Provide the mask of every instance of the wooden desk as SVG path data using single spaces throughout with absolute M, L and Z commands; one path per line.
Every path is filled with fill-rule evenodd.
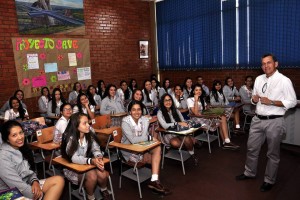
M 110 114 L 111 117 L 122 117 L 127 116 L 127 112 L 121 112 L 123 113 Z
M 118 127 L 115 126 L 115 127 L 106 128 L 102 129 L 94 129 L 96 133 L 105 134 L 106 135 L 110 135 L 114 132 L 113 131 L 117 129 Z
M 109 143 L 110 145 L 115 147 L 118 148 L 123 149 L 121 150 L 129 151 L 137 153 L 143 153 L 151 149 L 160 145 L 162 143 L 158 141 L 157 141 L 154 143 L 150 145 L 146 146 L 135 144 L 124 144 L 112 141 L 112 142 Z

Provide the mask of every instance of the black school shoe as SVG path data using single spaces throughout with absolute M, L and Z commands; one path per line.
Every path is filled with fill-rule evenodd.
M 233 150 L 237 150 L 241 147 L 240 146 L 233 144 L 235 143 L 229 142 L 231 143 L 224 143 L 222 148 L 224 149 Z

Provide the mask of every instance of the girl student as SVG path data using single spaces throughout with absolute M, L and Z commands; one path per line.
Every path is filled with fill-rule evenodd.
M 67 103 L 65 103 L 60 106 L 61 117 L 60 118 L 55 125 L 54 133 L 54 137 L 53 142 L 57 143 L 61 143 L 63 133 L 64 133 L 67 126 L 69 122 L 69 120 L 72 114 L 72 108 L 71 104 Z
M 159 110 L 157 115 L 159 123 L 164 129 L 167 129 L 174 126 L 178 124 L 185 127 L 189 127 L 187 121 L 186 123 L 180 111 L 175 107 L 174 102 L 171 95 L 167 93 L 166 93 L 161 97 L 160 102 L 160 110 Z M 179 136 L 176 134 L 165 134 L 163 140 L 168 144 L 175 148 L 179 148 L 182 142 L 183 138 L 183 137 Z M 184 145 L 193 159 L 195 165 L 198 165 L 198 160 L 194 153 L 194 145 L 196 141 L 193 137 L 189 136 L 187 136 L 184 141 Z
M 95 110 L 98 110 L 99 112 L 101 104 L 101 99 L 100 95 L 96 93 L 96 89 L 93 85 L 89 85 L 87 89 L 86 93 L 88 97 L 90 104 L 95 106 Z
M 90 129 L 87 115 L 83 113 L 74 113 L 71 117 L 68 125 L 63 135 L 61 147 L 61 151 L 62 157 L 68 160 L 73 163 L 80 164 L 89 164 L 94 165 L 98 168 L 86 172 L 84 183 L 85 188 L 87 192 L 87 198 L 90 200 L 95 200 L 94 192 L 97 185 L 99 186 L 104 200 L 109 200 L 110 198 L 107 188 L 108 176 L 109 176 L 108 172 L 104 169 L 103 156 L 100 150 L 100 147 L 97 139 Z M 64 173 L 68 180 L 77 185 L 81 182 L 82 175 L 64 168 Z
M 132 95 L 132 91 L 129 88 L 126 81 L 124 80 L 123 79 L 120 83 L 120 88 L 118 88 L 116 92 L 118 96 L 122 101 L 125 107 L 126 107 L 131 99 Z
M 74 91 L 70 92 L 68 99 L 68 101 L 71 105 L 75 105 L 77 102 L 77 97 L 81 92 L 82 94 L 82 88 L 81 83 L 77 82 L 76 83 L 75 82 L 73 86 L 73 90 Z
M 116 95 L 116 86 L 112 84 L 111 84 L 109 85 L 108 85 L 105 91 L 105 97 L 106 98 L 102 99 L 101 105 L 100 112 L 101 115 L 110 114 L 114 113 L 114 114 L 126 112 L 125 111 L 124 105 L 120 98 Z
M 148 118 L 142 115 L 142 105 L 141 101 L 136 101 L 134 100 L 129 103 L 128 107 L 128 111 L 129 115 L 123 118 L 122 123 L 122 130 L 123 134 L 122 136 L 121 143 L 126 144 L 132 144 L 145 141 L 148 141 L 149 132 L 148 131 L 149 126 L 149 122 Z M 138 162 L 142 162 L 151 164 L 152 168 L 152 173 L 151 180 L 148 184 L 148 187 L 160 193 L 165 195 L 170 194 L 170 190 L 166 188 L 160 183 L 159 178 L 159 172 L 161 157 L 161 147 L 157 146 L 146 153 L 142 155 L 140 154 L 136 154 L 126 151 L 122 151 L 123 156 L 127 162 L 135 163 Z M 154 137 L 153 140 L 157 140 Z
M 228 149 L 235 150 L 239 149 L 239 146 L 232 143 L 229 138 L 228 133 L 228 129 L 226 117 L 225 115 L 221 115 L 217 121 L 215 126 L 211 126 L 212 121 L 203 117 L 202 112 L 207 109 L 207 105 L 205 101 L 204 100 L 205 96 L 203 92 L 202 86 L 198 84 L 196 84 L 192 92 L 193 96 L 189 98 L 188 97 L 187 104 L 191 114 L 195 115 L 195 117 L 190 118 L 198 123 L 209 125 L 207 126 L 210 126 L 210 130 L 211 131 L 215 131 L 220 125 L 220 134 L 223 141 L 223 149 Z
M 48 102 L 47 115 L 50 117 L 59 116 L 60 114 L 60 107 L 63 103 L 67 103 L 66 102 L 64 98 L 60 89 L 59 88 L 55 88 L 52 93 L 52 99 Z
M 4 121 L 12 120 L 16 120 L 21 121 L 28 120 L 29 118 L 29 116 L 27 110 L 24 108 L 23 107 L 20 101 L 17 97 L 11 97 L 9 100 L 9 107 L 10 105 L 11 109 L 6 110 L 4 116 Z
M 29 162 L 32 161 L 33 163 L 33 156 L 31 150 L 27 146 L 25 142 L 25 137 L 24 133 L 20 124 L 16 121 L 9 120 L 3 124 L 1 132 L 2 136 L 3 143 L 0 147 L 0 168 L 1 166 L 0 175 L 0 190 L 3 190 L 15 187 L 17 187 L 22 194 L 27 198 L 35 200 L 41 199 L 48 200 L 58 200 L 62 193 L 64 186 L 64 179 L 60 176 L 53 176 L 43 180 L 39 180 L 34 172 L 30 168 Z
M 80 93 L 77 97 L 77 103 L 74 107 L 73 109 L 73 113 L 77 113 L 78 112 L 82 113 L 87 114 L 89 119 L 94 119 L 95 117 L 95 106 L 90 104 L 89 100 L 87 95 L 83 93 Z
M 51 95 L 49 90 L 48 87 L 43 87 L 41 90 L 41 95 L 39 99 L 38 98 L 38 103 L 39 111 L 41 112 L 41 116 L 46 117 L 47 115 L 48 102 L 51 100 Z
M 22 107 L 26 109 L 27 109 L 27 107 L 23 101 L 24 97 L 24 92 L 21 90 L 16 90 L 14 93 L 13 97 L 15 97 L 19 99 L 21 104 L 22 104 Z M 0 112 L 1 115 L 5 113 L 5 111 L 11 108 L 9 104 L 9 100 L 1 107 Z

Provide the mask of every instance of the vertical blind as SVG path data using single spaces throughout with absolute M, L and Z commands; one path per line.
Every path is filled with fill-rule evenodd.
M 158 48 L 159 69 L 165 70 L 214 69 L 235 69 L 256 68 L 260 67 L 260 57 L 265 53 L 274 53 L 278 58 L 281 67 L 289 67 L 298 68 L 300 58 L 299 54 L 300 36 L 300 11 L 300 1 L 298 0 L 165 0 L 156 4 Z

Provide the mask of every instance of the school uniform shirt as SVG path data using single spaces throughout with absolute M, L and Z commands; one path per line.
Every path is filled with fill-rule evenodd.
M 43 96 L 41 96 L 38 101 L 39 111 L 43 112 L 47 112 L 48 105 L 49 99 L 47 97 Z
M 149 94 L 149 97 L 152 102 L 148 102 L 147 99 L 147 97 L 144 91 L 144 89 L 142 90 L 143 96 L 143 104 L 148 107 L 151 106 L 157 106 L 158 104 L 158 100 L 156 94 L 151 90 Z
M 64 133 L 67 126 L 69 122 L 69 118 L 68 121 L 63 115 L 57 122 L 55 125 L 54 133 L 54 137 L 53 142 L 57 143 L 61 143 L 63 133 Z
M 222 94 L 217 91 L 218 96 L 218 100 L 217 102 L 215 98 L 212 93 L 211 91 L 210 95 L 210 104 L 213 106 L 221 106 L 228 105 L 229 103 L 226 97 Z M 225 98 L 225 103 L 224 101 Z
M 14 120 L 20 117 L 20 115 L 18 111 L 16 112 L 13 111 L 13 109 L 8 109 L 10 110 L 6 110 L 4 116 L 4 120 Z M 29 116 L 27 110 L 25 109 L 24 108 L 25 114 L 24 116 Z
M 100 107 L 101 103 L 101 99 L 100 95 L 96 94 L 93 96 L 93 98 L 97 106 L 99 105 Z
M 188 99 L 190 97 L 192 90 L 192 88 L 189 89 L 185 88 L 184 88 L 183 92 L 186 99 Z
M 50 117 L 54 117 L 55 115 L 59 116 L 60 114 L 60 106 L 63 104 L 61 100 L 58 102 L 55 110 L 55 113 L 52 113 L 52 101 L 54 100 L 52 100 L 48 102 L 47 115 Z
M 75 102 L 75 105 L 77 101 L 77 97 L 79 93 L 78 92 L 73 90 L 74 91 L 70 92 L 68 99 L 68 102 L 72 104 L 74 104 Z
M 7 102 L 1 107 L 0 111 L 0 115 L 2 115 L 6 112 L 5 111 L 10 109 L 9 101 L 5 101 Z M 22 107 L 26 109 L 27 109 L 27 107 L 24 103 L 24 102 L 21 101 Z
M 230 101 L 234 101 L 234 97 L 236 96 L 240 96 L 240 95 L 236 87 L 234 85 L 233 89 L 227 85 L 226 84 L 223 88 L 223 93 L 229 102 Z
M 207 97 L 210 93 L 209 94 L 209 89 L 206 85 L 202 84 L 202 87 L 205 92 L 205 93 Z
M 125 95 L 122 89 L 120 88 L 118 88 L 116 92 L 116 94 L 123 102 L 127 101 L 125 99 Z M 130 99 L 131 99 L 132 95 L 132 91 L 128 88 L 129 92 L 129 96 L 127 100 Z
M 172 92 L 172 89 L 170 88 L 168 88 L 166 92 L 165 88 L 161 87 L 159 90 L 159 98 L 160 100 L 162 96 L 166 93 L 170 94 L 171 96 Z
M 19 150 L 15 149 L 8 144 L 4 142 L 0 147 L 0 161 L 1 159 L 0 166 L 1 170 L 0 171 L 0 191 L 5 190 L 10 188 L 17 187 L 22 194 L 29 199 L 33 199 L 33 195 L 31 185 L 34 181 L 38 181 L 36 174 L 30 168 L 28 161 L 24 159 L 22 154 Z
M 79 112 L 79 109 L 77 105 L 75 105 L 73 109 L 73 114 Z M 89 105 L 89 107 L 91 111 L 91 112 L 95 112 L 95 106 L 93 105 Z M 84 114 L 88 114 L 87 109 L 84 107 L 82 107 L 82 111 Z
M 252 88 L 248 89 L 246 85 L 244 85 L 240 88 L 239 93 L 241 97 L 241 101 L 244 103 L 251 103 L 252 94 L 253 90 Z
M 107 96 L 102 100 L 100 108 L 100 114 L 103 115 L 107 114 L 111 114 L 111 111 L 114 111 L 115 114 L 120 113 L 126 112 L 125 111 L 125 109 L 123 103 L 119 97 L 115 96 L 114 98 L 110 98 Z
M 174 104 L 177 109 L 186 109 L 188 108 L 187 103 L 187 99 L 183 96 L 182 95 L 182 100 L 177 100 L 177 99 L 174 94 L 170 95 L 172 96 L 174 103 Z

